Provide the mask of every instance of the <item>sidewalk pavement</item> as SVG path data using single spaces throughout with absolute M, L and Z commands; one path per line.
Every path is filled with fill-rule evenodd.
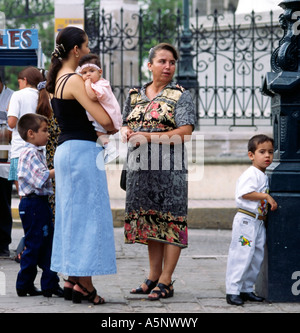
M 108 316 L 119 315 L 129 319 L 134 314 L 138 319 L 141 313 L 149 317 L 155 314 L 164 315 L 198 316 L 205 313 L 238 313 L 243 314 L 266 313 L 300 313 L 300 303 L 269 303 L 265 301 L 261 303 L 246 302 L 243 306 L 234 306 L 226 304 L 225 295 L 225 278 L 227 255 L 231 237 L 231 230 L 209 229 L 189 229 L 189 247 L 183 251 L 174 274 L 174 297 L 155 301 L 148 301 L 145 295 L 133 295 L 128 292 L 139 285 L 147 275 L 148 267 L 147 247 L 139 244 L 131 245 L 124 244 L 123 228 L 114 228 L 117 263 L 117 275 L 97 276 L 93 278 L 94 284 L 100 295 L 106 299 L 106 304 L 94 306 L 90 303 L 74 304 L 70 301 L 55 297 L 47 298 L 42 296 L 30 297 L 18 297 L 15 288 L 16 277 L 19 270 L 19 264 L 10 259 L 0 259 L 0 313 L 38 313 L 43 314 L 56 313 L 94 313 Z M 12 253 L 17 246 L 19 241 L 23 234 L 22 228 L 13 227 L 12 234 L 13 241 L 10 247 Z M 222 322 L 212 322 L 211 324 L 219 328 L 223 327 Z M 40 272 L 39 270 L 35 285 L 40 288 L 39 282 Z M 63 286 L 63 278 L 61 275 L 61 286 Z M 199 319 L 197 326 L 202 325 Z M 83 321 L 90 320 L 84 317 Z

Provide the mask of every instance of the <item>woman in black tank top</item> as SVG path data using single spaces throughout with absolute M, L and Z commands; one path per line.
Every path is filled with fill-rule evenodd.
M 65 298 L 71 300 L 75 303 L 81 303 L 81 300 L 87 300 L 95 304 L 104 304 L 104 299 L 98 295 L 92 281 L 92 275 L 111 274 L 116 273 L 115 254 L 112 221 L 107 187 L 105 170 L 97 170 L 95 161 L 95 157 L 102 148 L 96 148 L 97 137 L 91 122 L 86 117 L 86 109 L 109 133 L 114 133 L 114 126 L 109 116 L 98 102 L 94 102 L 87 96 L 82 78 L 75 73 L 80 58 L 90 52 L 88 45 L 88 37 L 84 31 L 75 27 L 67 27 L 59 32 L 56 40 L 57 44 L 51 59 L 51 66 L 48 76 L 46 88 L 52 97 L 51 103 L 61 131 L 55 156 L 56 200 L 55 228 L 51 266 L 52 270 L 68 276 L 64 286 Z M 103 250 L 100 246 L 105 246 L 108 251 L 108 256 L 103 257 Z M 95 259 L 90 262 L 90 257 Z M 81 213 L 85 212 L 84 218 Z

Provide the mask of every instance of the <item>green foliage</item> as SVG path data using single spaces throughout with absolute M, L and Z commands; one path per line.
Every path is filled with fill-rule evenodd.
M 42 49 L 46 57 L 45 60 L 45 68 L 47 68 L 49 64 L 51 52 L 53 51 L 54 41 L 54 0 L 14 0 L 16 1 L 8 0 L 0 0 L 0 11 L 4 12 L 6 17 L 6 29 L 13 29 L 18 28 L 22 29 L 27 28 L 33 28 L 38 29 L 39 40 L 41 41 Z M 10 88 L 16 90 L 18 89 L 17 76 L 18 72 L 22 70 L 24 67 L 12 66 L 5 68 L 5 80 Z
M 142 9 L 146 9 L 150 12 L 156 13 L 160 8 L 165 14 L 173 14 L 175 13 L 177 9 L 182 7 L 182 0 L 139 0 L 139 4 Z
M 87 8 L 98 10 L 99 10 L 100 1 L 102 0 L 85 0 L 84 3 L 84 7 Z
M 142 57 L 141 64 L 139 64 L 145 68 L 148 58 L 149 50 L 154 46 L 161 42 L 167 42 L 176 45 L 176 40 L 179 36 L 180 22 L 180 13 L 182 13 L 182 0 L 140 0 L 139 2 L 142 20 L 140 32 L 140 36 L 142 41 L 141 49 Z M 142 72 L 142 81 L 149 81 L 149 77 L 146 77 L 148 70 Z
M 180 24 L 177 15 L 178 11 L 182 12 L 182 0 L 140 0 L 139 3 L 141 9 L 143 13 L 143 29 L 141 32 L 141 36 L 144 42 L 145 49 L 142 51 L 147 52 L 154 45 L 161 42 L 165 42 L 174 43 L 174 42 L 178 36 L 178 31 Z

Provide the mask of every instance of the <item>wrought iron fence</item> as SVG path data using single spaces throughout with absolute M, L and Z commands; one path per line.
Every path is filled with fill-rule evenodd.
M 274 13 L 251 13 L 246 15 L 220 14 L 216 11 L 211 15 L 202 17 L 197 10 L 190 17 L 190 44 L 192 48 L 193 64 L 197 79 L 190 89 L 197 107 L 198 125 L 253 126 L 259 124 L 271 125 L 270 99 L 261 94 L 262 81 L 267 71 L 271 71 L 270 64 L 271 55 L 278 46 L 283 33 L 278 22 L 278 17 L 273 18 Z M 148 49 L 158 42 L 164 41 L 173 43 L 180 51 L 182 46 L 183 16 L 180 10 L 167 19 L 159 10 L 155 19 L 141 10 L 135 13 L 129 13 L 122 9 L 108 13 L 101 9 L 100 13 L 86 9 L 85 29 L 88 34 L 93 52 L 100 54 L 105 76 L 110 80 L 122 108 L 129 89 L 134 86 L 138 87 L 147 81 L 151 79 L 145 67 Z
M 272 12 L 266 17 L 253 13 L 236 17 L 235 15 L 229 16 L 232 20 L 225 25 L 220 21 L 224 18 L 216 13 L 208 17 L 212 22 L 211 27 L 205 30 L 198 20 L 192 28 L 196 53 L 198 77 L 202 77 L 199 87 L 199 117 L 208 123 L 215 125 L 219 123 L 227 124 L 231 126 L 254 126 L 258 123 L 270 124 L 270 99 L 262 96 L 261 91 L 262 82 L 265 74 L 271 70 L 270 65 L 271 54 L 277 46 L 282 35 L 282 31 L 278 24 L 274 25 Z

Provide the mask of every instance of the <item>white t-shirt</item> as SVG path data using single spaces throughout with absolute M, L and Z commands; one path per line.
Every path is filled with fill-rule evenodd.
M 7 115 L 7 108 L 11 97 L 14 92 L 14 91 L 4 85 L 1 93 L 0 94 L 0 111 L 4 111 Z M 0 176 L 1 178 L 5 178 L 7 179 L 9 172 L 9 166 L 10 165 L 2 163 L 0 169 Z M 0 125 L 6 125 L 8 121 L 0 119 Z
M 251 212 L 255 214 L 263 215 L 267 215 L 267 200 L 256 201 L 248 200 L 242 198 L 243 195 L 253 192 L 265 193 L 269 193 L 268 179 L 267 175 L 263 172 L 254 166 L 250 166 L 239 178 L 237 182 L 236 189 L 235 198 L 237 207 Z
M 38 100 L 38 94 L 39 94 L 38 90 L 33 88 L 28 87 L 15 92 L 14 92 L 11 97 L 8 112 L 8 117 L 13 116 L 19 119 L 25 114 L 30 113 L 35 113 L 36 111 Z M 11 153 L 11 158 L 18 158 L 25 144 L 25 142 L 20 136 L 18 132 L 17 126 L 12 130 Z

